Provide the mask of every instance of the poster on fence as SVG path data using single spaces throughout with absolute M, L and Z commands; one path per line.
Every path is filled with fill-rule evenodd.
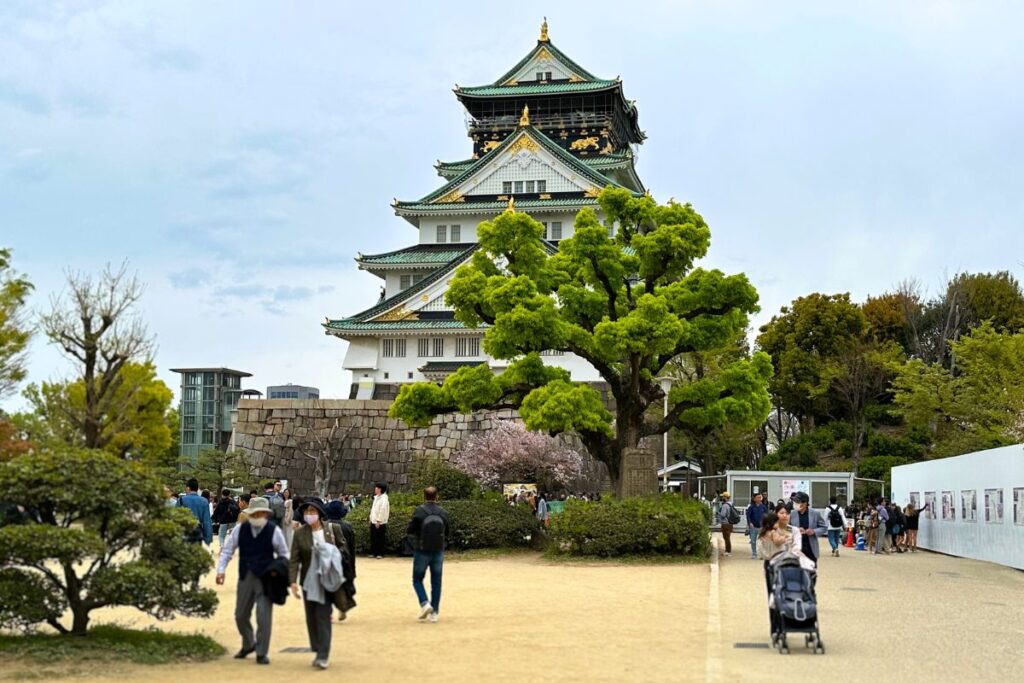
M 985 523 L 1002 524 L 1003 520 L 1003 489 L 985 489 Z
M 802 492 L 810 494 L 810 484 L 809 480 L 792 480 L 786 479 L 782 481 L 782 492 L 783 500 L 788 501 L 794 492 Z
M 936 519 L 936 496 L 935 492 L 925 492 L 924 497 L 924 503 L 927 508 L 925 516 L 928 519 L 932 520 Z

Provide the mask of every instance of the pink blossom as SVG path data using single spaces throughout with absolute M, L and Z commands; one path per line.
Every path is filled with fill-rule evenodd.
M 494 488 L 503 483 L 526 482 L 540 484 L 547 487 L 565 485 L 584 474 L 585 464 L 583 455 L 560 440 L 540 433 L 528 431 L 522 424 L 511 421 L 501 421 L 492 429 L 469 436 L 463 447 L 453 455 L 452 462 L 459 469 L 473 477 L 485 487 Z

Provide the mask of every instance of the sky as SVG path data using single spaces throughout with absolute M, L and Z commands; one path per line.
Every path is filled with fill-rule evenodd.
M 159 375 L 177 392 L 179 380 L 169 367 L 226 366 L 254 373 L 245 388 L 292 382 L 320 387 L 322 397 L 347 397 L 350 379 L 342 368 L 346 342 L 323 334 L 320 322 L 361 311 L 376 301 L 381 280 L 355 268 L 354 255 L 398 249 L 418 241 L 414 227 L 392 213 L 391 198 L 416 199 L 441 186 L 432 164 L 469 157 L 471 145 L 452 86 L 491 83 L 532 48 L 546 14 L 552 42 L 599 78 L 621 77 L 649 138 L 639 150 L 638 172 L 656 199 L 690 201 L 712 228 L 712 249 L 702 265 L 747 274 L 762 297 L 755 328 L 794 298 L 812 292 L 848 292 L 858 302 L 913 277 L 933 292 L 952 273 L 1006 270 L 1024 278 L 1024 2 L 576 2 L 455 5 L 413 2 L 177 2 L 3 0 L 0 4 L 0 245 L 13 248 L 14 265 L 37 286 L 30 307 L 44 311 L 70 271 L 94 272 L 126 261 L 147 285 L 140 311 L 156 339 Z M 30 349 L 29 381 L 64 379 L 72 367 L 38 335 Z M 17 410 L 22 400 L 13 396 L 1 406 Z

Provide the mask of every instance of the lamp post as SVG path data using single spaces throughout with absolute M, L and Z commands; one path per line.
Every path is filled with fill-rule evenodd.
M 663 435 L 663 453 L 662 486 L 663 491 L 668 491 L 668 474 L 667 470 L 668 464 L 668 444 L 669 430 L 667 429 Z M 667 419 L 668 411 L 668 397 L 674 378 L 666 376 L 664 376 L 657 379 L 664 394 L 664 410 L 663 414 Z

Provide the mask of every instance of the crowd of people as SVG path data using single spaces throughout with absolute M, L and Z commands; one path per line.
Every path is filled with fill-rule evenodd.
M 268 482 L 260 495 L 256 490 L 236 496 L 228 489 L 223 489 L 216 500 L 192 478 L 183 494 L 175 496 L 167 489 L 168 504 L 188 509 L 195 519 L 195 527 L 186 534 L 185 541 L 212 547 L 215 534 L 219 541 L 216 566 L 216 583 L 223 586 L 227 567 L 236 553 L 239 557 L 234 620 L 242 642 L 235 659 L 244 659 L 255 652 L 257 664 L 268 665 L 274 605 L 284 605 L 289 593 L 303 604 L 308 639 L 314 658 L 312 665 L 318 669 L 328 669 L 334 609 L 341 621 L 356 604 L 355 534 L 345 517 L 360 501 L 358 496 L 337 495 L 325 502 L 318 497 L 297 498 L 279 481 Z M 418 619 L 435 624 L 439 618 L 444 551 L 452 536 L 448 513 L 438 504 L 436 487 L 424 489 L 424 504 L 417 507 L 406 530 L 413 552 L 412 583 L 419 608 Z M 389 512 L 386 484 L 376 484 L 370 516 L 372 556 L 383 557 Z M 431 575 L 431 590 L 429 596 L 423 586 L 428 569 Z M 252 611 L 256 612 L 256 629 L 252 625 Z

